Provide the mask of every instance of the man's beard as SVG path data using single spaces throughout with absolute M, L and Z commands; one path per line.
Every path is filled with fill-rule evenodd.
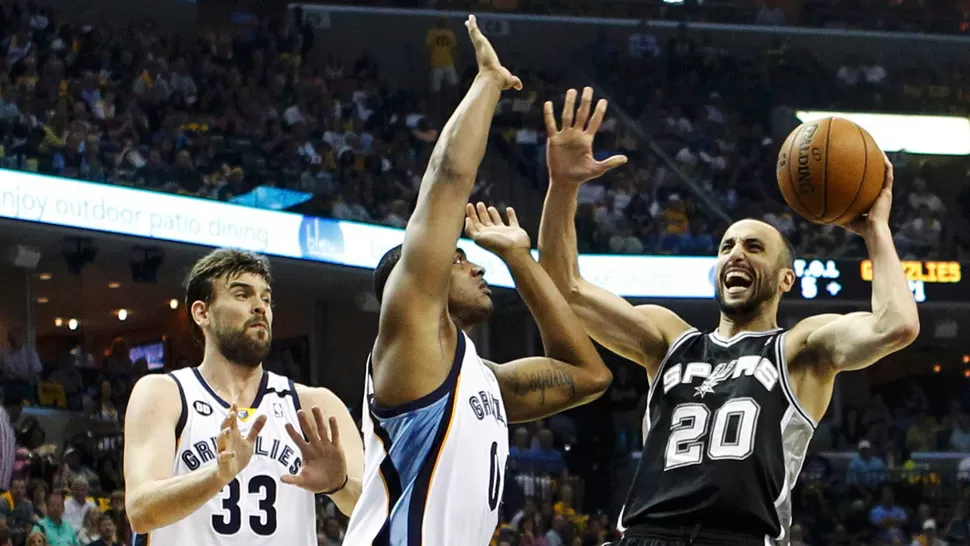
M 221 354 L 229 361 L 237 365 L 253 368 L 258 367 L 269 354 L 273 335 L 267 326 L 266 339 L 255 339 L 247 333 L 251 325 L 247 323 L 242 329 L 234 330 L 219 328 L 216 332 L 216 344 Z
M 722 314 L 733 319 L 741 319 L 753 317 L 759 310 L 763 303 L 769 301 L 772 297 L 775 291 L 774 287 L 765 284 L 757 286 L 752 286 L 753 294 L 747 299 L 742 301 L 729 303 L 725 301 L 723 293 L 721 291 L 721 283 L 715 284 L 715 297 Z

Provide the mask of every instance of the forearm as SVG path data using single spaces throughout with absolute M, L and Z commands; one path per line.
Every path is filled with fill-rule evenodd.
M 609 372 L 585 331 L 582 324 L 570 308 L 568 303 L 558 290 L 550 277 L 525 249 L 504 258 L 510 270 L 517 289 L 536 321 L 547 357 L 565 362 L 590 373 L 581 375 L 579 379 L 590 384 L 577 384 L 577 391 L 587 392 L 591 388 L 599 388 L 603 383 L 603 378 L 609 376 Z
M 228 484 L 218 477 L 218 466 L 214 463 L 190 473 L 144 484 L 138 488 L 128 491 L 126 501 L 127 510 L 133 530 L 138 533 L 144 533 L 173 524 L 192 514 L 223 489 Z
M 877 322 L 877 328 L 881 331 L 909 330 L 918 328 L 918 316 L 917 307 L 892 239 L 892 235 L 888 226 L 879 226 L 865 236 L 865 241 L 873 267 L 871 307 Z
M 574 187 L 566 184 L 557 184 L 551 180 L 545 200 L 541 218 L 538 241 L 539 249 L 539 262 L 560 291 L 567 299 L 571 298 L 578 289 L 582 280 L 579 272 L 578 259 L 578 246 L 575 219 L 578 206 L 578 186 Z
M 362 489 L 362 481 L 358 478 L 350 478 L 344 488 L 328 497 L 335 503 L 340 512 L 349 517 L 352 513 L 355 506 L 360 496 Z
M 449 176 L 431 177 L 446 181 L 458 182 L 466 186 L 470 197 L 477 171 L 484 156 L 492 119 L 501 94 L 501 87 L 495 78 L 487 74 L 479 73 L 461 102 L 445 125 L 437 141 L 429 161 L 428 173 L 442 171 Z

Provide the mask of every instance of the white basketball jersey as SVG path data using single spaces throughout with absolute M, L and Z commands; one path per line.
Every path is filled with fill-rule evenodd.
M 177 523 L 134 538 L 134 546 L 224 546 L 235 545 L 258 546 L 282 545 L 293 546 L 317 546 L 315 495 L 298 487 L 281 483 L 280 478 L 285 474 L 297 474 L 303 465 L 300 450 L 291 440 L 283 425 L 290 422 L 300 431 L 296 411 L 301 407 L 292 380 L 264 370 L 262 381 L 251 408 L 239 409 L 240 431 L 245 436 L 259 415 L 266 415 L 267 421 L 257 440 L 252 459 L 230 484 L 195 512 Z M 211 389 L 196 368 L 185 368 L 168 374 L 178 383 L 183 411 L 176 432 L 177 444 L 173 475 L 184 475 L 216 462 L 216 439 L 230 406 Z
M 508 447 L 508 426 L 498 382 L 492 370 L 479 358 L 473 342 L 462 333 L 459 337 L 451 371 L 441 386 L 421 399 L 392 408 L 378 406 L 373 397 L 373 384 L 368 363 L 362 424 L 365 450 L 365 462 L 362 493 L 351 518 L 344 542 L 349 545 L 400 546 L 484 546 L 488 544 L 498 523 L 498 509 L 503 494 Z

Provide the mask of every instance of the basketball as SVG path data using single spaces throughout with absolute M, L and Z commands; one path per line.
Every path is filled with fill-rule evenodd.
M 791 132 L 780 149 L 777 166 L 777 179 L 780 191 L 788 205 L 801 216 L 815 223 L 843 225 L 868 212 L 883 187 L 885 172 L 884 155 L 870 134 L 856 124 L 844 118 L 830 117 L 804 123 Z

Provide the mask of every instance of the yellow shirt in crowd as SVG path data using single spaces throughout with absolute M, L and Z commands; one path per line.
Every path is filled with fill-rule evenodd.
M 428 51 L 429 58 L 429 62 L 432 68 L 446 68 L 454 65 L 454 51 L 457 46 L 457 40 L 453 31 L 446 29 L 433 28 L 428 31 L 426 39 L 426 47 Z

